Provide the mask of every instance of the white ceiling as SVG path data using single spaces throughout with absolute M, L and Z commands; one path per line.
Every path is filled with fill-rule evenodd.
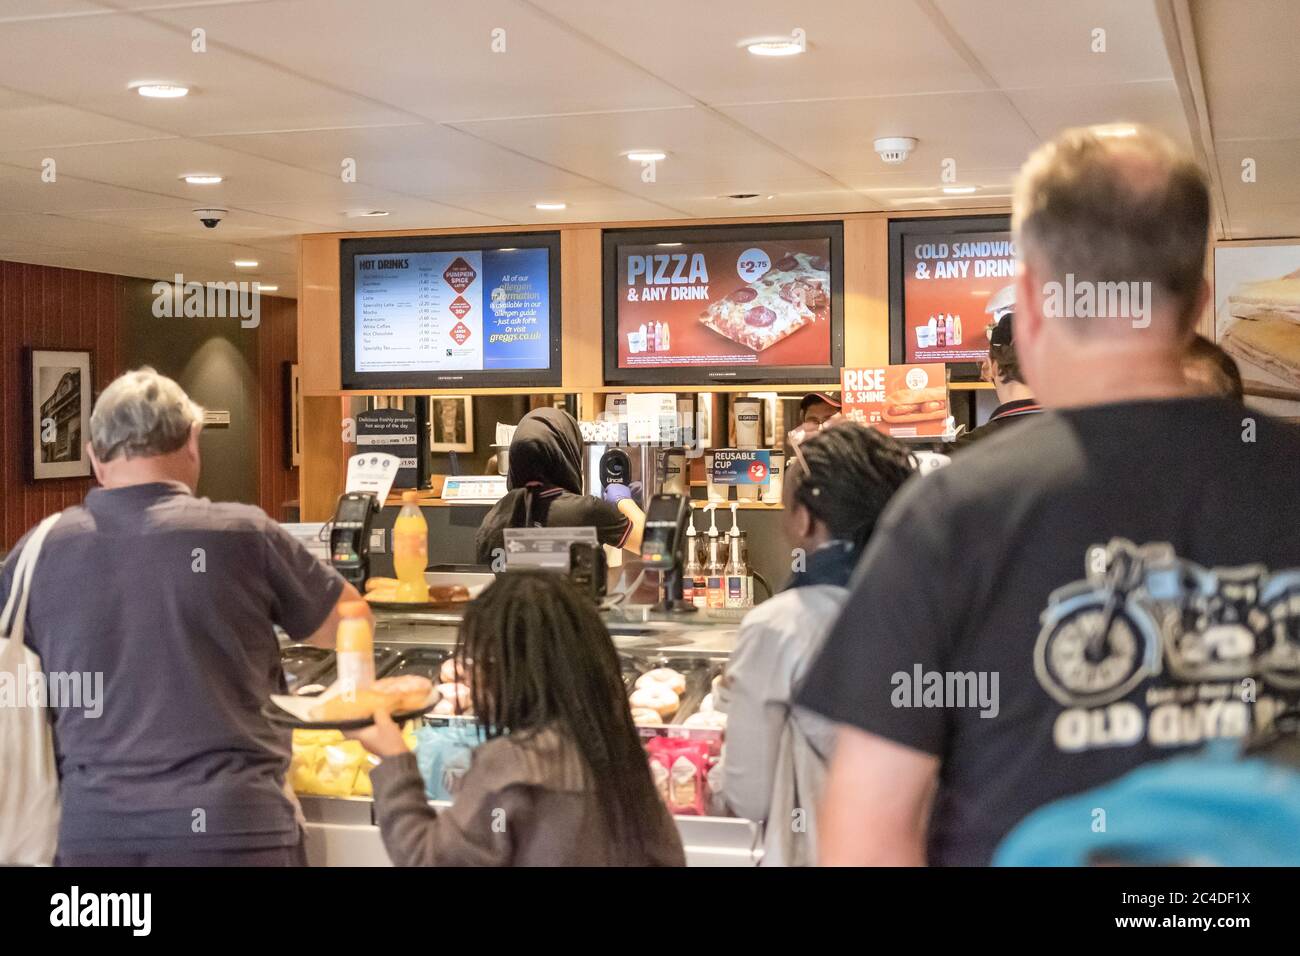
M 296 283 L 295 235 L 325 231 L 1004 205 L 1016 168 L 1033 147 L 1065 125 L 1119 121 L 1148 121 L 1190 145 L 1194 132 L 1167 53 L 1158 8 L 1184 0 L 816 0 L 802 5 L 760 0 L 298 0 L 0 0 L 0 257 L 154 278 L 180 272 L 197 281 L 233 278 L 233 258 L 257 258 L 256 277 L 293 295 Z M 1297 3 L 1281 28 L 1264 16 L 1286 0 L 1206 0 L 1202 27 L 1220 45 L 1202 53 L 1211 103 L 1221 94 L 1239 107 L 1213 119 L 1214 134 L 1294 165 L 1299 131 L 1295 77 L 1277 78 L 1279 64 L 1254 53 L 1270 36 L 1297 35 Z M 1300 192 L 1295 175 L 1254 192 L 1224 188 L 1234 228 L 1298 231 Z M 736 45 L 744 37 L 790 33 L 797 27 L 806 32 L 808 52 L 790 59 L 754 58 Z M 871 149 L 874 137 L 917 136 L 921 145 L 903 166 L 885 166 Z M 127 89 L 142 80 L 178 82 L 193 89 L 182 101 L 146 100 Z M 651 184 L 620 153 L 637 147 L 667 150 Z M 981 187 L 976 197 L 942 197 L 939 164 L 955 159 L 959 182 Z M 218 230 L 204 230 L 190 210 L 211 204 L 231 210 Z M 220 187 L 192 187 L 178 178 L 193 171 L 226 176 Z M 207 53 L 191 53 L 191 29 L 206 30 Z M 1261 95 L 1262 86 L 1288 84 L 1287 101 Z M 1107 52 L 1090 51 L 1094 28 L 1106 29 Z M 350 219 L 348 211 L 390 209 L 383 219 Z M 357 183 L 340 180 L 343 159 L 357 162 Z M 722 196 L 751 191 L 763 197 L 744 206 Z M 564 212 L 538 212 L 534 202 L 564 200 Z M 57 162 L 57 182 L 40 179 L 46 157 Z M 493 29 L 505 29 L 506 52 L 491 51 Z M 1260 15 L 1254 29 L 1242 31 L 1242 7 Z

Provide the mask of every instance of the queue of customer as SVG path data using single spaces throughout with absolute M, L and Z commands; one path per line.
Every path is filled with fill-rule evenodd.
M 1204 174 L 1161 135 L 1144 128 L 1122 140 L 1071 129 L 1029 157 L 1014 193 L 1014 227 L 1022 259 L 1013 308 L 991 327 L 988 372 L 1000 402 L 991 422 L 970 434 L 950 466 L 920 476 L 908 451 L 872 430 L 834 421 L 835 399 L 815 392 L 800 405 L 804 431 L 785 478 L 783 523 L 795 550 L 789 587 L 747 615 L 719 696 L 729 712 L 723 792 L 735 811 L 764 822 L 768 864 L 989 864 L 1006 836 L 1039 810 L 1254 724 L 1251 705 L 1217 722 L 1180 709 L 1182 700 L 1229 699 L 1248 676 L 1285 705 L 1297 695 L 1251 647 L 1223 651 L 1217 637 L 1257 622 L 1268 576 L 1300 571 L 1300 502 L 1294 492 L 1300 437 L 1293 428 L 1253 412 L 1244 433 L 1240 375 L 1194 328 L 1208 298 L 1203 269 L 1210 204 Z M 89 450 L 100 487 L 52 523 L 29 587 L 25 640 L 47 669 L 109 675 L 100 718 L 61 708 L 54 714 L 62 806 L 57 861 L 63 864 L 303 864 L 301 827 L 285 783 L 290 741 L 258 712 L 283 683 L 273 625 L 297 639 L 330 645 L 340 602 L 357 592 L 256 508 L 196 498 L 202 412 L 172 381 L 144 368 L 115 380 L 93 409 Z M 626 701 L 613 642 L 593 607 L 559 576 L 506 573 L 469 607 L 460 632 L 456 660 L 473 668 L 472 697 L 485 737 L 452 810 L 435 814 L 397 728 L 383 716 L 357 737 L 382 760 L 373 774 L 378 822 L 392 860 L 411 865 L 682 865 L 677 830 L 655 791 Z M 510 455 L 512 491 L 481 530 L 480 550 L 498 548 L 503 528 L 597 519 L 602 541 L 623 546 L 640 535 L 640 510 L 581 496 L 577 433 L 567 416 L 534 413 L 521 427 Z M 1119 316 L 1063 317 L 1046 290 L 1069 282 L 1129 282 L 1152 291 L 1144 324 Z M 0 601 L 10 596 L 25 537 L 0 574 Z M 1300 622 L 1273 616 L 1280 638 L 1300 643 Z

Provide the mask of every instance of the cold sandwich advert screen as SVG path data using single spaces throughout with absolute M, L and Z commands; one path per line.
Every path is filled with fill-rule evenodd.
M 904 237 L 903 262 L 904 274 L 905 360 L 909 362 L 978 362 L 987 357 L 989 343 L 986 328 L 995 317 L 988 306 L 996 305 L 1004 288 L 1015 284 L 1015 248 L 1008 232 L 969 233 L 946 235 L 916 234 Z
M 728 241 L 619 246 L 617 258 L 617 367 L 625 369 L 746 365 L 764 367 L 826 366 L 832 363 L 831 292 L 831 241 L 823 238 L 753 242 Z

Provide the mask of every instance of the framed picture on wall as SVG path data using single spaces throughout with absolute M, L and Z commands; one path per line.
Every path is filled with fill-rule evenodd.
M 1235 361 L 1242 376 L 1248 405 L 1267 413 L 1290 418 L 1300 416 L 1300 244 L 1293 241 L 1220 243 L 1214 252 L 1214 289 L 1217 341 Z
M 430 399 L 430 452 L 459 452 L 472 453 L 474 449 L 474 434 L 472 400 L 470 396 L 433 395 Z
M 89 437 L 89 420 L 93 402 L 91 352 L 87 350 L 70 351 L 35 349 L 24 349 L 25 365 L 30 376 L 26 396 L 29 443 L 28 472 L 29 481 L 89 476 L 93 471 L 84 447 Z
M 284 460 L 286 468 L 298 467 L 301 462 L 301 436 L 300 431 L 301 407 L 300 368 L 298 364 L 287 361 L 283 363 L 285 415 L 285 451 Z

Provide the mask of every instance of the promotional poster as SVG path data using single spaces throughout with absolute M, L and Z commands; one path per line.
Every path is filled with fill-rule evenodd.
M 875 428 L 895 437 L 942 436 L 950 414 L 945 364 L 931 363 L 848 369 L 842 369 L 842 415 L 850 420 Z
M 920 233 L 904 237 L 903 258 L 904 273 L 905 359 L 910 362 L 979 362 L 988 356 L 987 327 L 994 318 L 987 309 L 998 293 L 1015 282 L 1015 248 L 1008 231 L 990 232 L 965 232 L 948 235 Z
M 541 248 L 355 255 L 355 372 L 389 372 L 482 371 L 496 369 L 545 369 L 549 367 L 549 293 L 548 250 Z
M 619 247 L 617 259 L 617 353 L 619 369 L 737 366 L 826 366 L 832 362 L 830 239 L 820 238 L 754 242 L 736 241 L 673 243 Z
M 1262 245 L 1236 244 L 1217 247 L 1214 254 L 1215 272 L 1216 336 L 1221 346 L 1238 363 L 1252 407 L 1287 417 L 1300 416 L 1300 245 L 1290 243 Z

